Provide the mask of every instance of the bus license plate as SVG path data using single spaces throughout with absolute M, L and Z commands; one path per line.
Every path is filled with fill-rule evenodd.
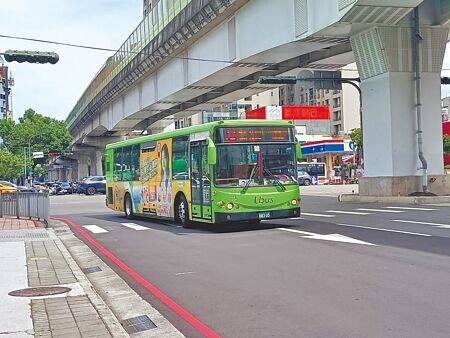
M 260 212 L 259 215 L 259 219 L 261 219 L 270 218 L 271 214 L 270 216 L 270 212 Z

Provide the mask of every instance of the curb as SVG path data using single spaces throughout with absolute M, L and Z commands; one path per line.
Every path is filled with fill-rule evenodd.
M 125 331 L 117 318 L 96 291 L 91 283 L 72 256 L 63 242 L 52 228 L 48 227 L 47 230 L 61 252 L 64 258 L 67 262 L 75 277 L 83 289 L 104 323 L 113 337 L 121 338 L 126 337 L 130 337 L 126 331 Z M 49 225 L 55 221 L 51 220 Z
M 337 197 L 338 202 L 347 203 L 389 203 L 412 204 L 431 204 L 446 203 L 450 203 L 450 196 L 362 196 L 354 194 L 342 194 Z
M 125 322 L 133 317 L 146 316 L 157 326 L 153 329 L 140 332 L 133 332 L 132 337 L 165 337 L 169 338 L 184 337 L 172 324 L 146 301 L 139 296 L 134 290 L 130 288 L 126 282 L 86 245 L 83 241 L 76 237 L 70 226 L 62 220 L 51 219 L 51 226 L 62 230 L 58 235 L 62 244 L 71 256 L 72 261 L 83 276 L 88 281 L 91 288 L 99 299 L 100 298 L 116 321 L 111 329 L 114 337 L 129 337 L 121 323 Z M 98 266 L 102 271 L 85 275 L 80 269 L 88 267 Z M 114 335 L 113 328 L 116 329 L 115 325 L 119 325 L 121 331 L 126 335 Z

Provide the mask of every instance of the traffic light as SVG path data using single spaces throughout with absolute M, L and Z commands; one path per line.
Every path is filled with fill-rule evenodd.
M 296 76 L 261 76 L 258 81 L 261 84 L 296 84 L 297 80 Z
M 441 77 L 441 84 L 446 84 L 446 85 L 450 84 L 450 78 L 448 77 Z
M 53 52 L 26 51 L 12 50 L 8 50 L 4 52 L 4 57 L 7 62 L 11 62 L 16 61 L 20 63 L 26 62 L 31 63 L 39 63 L 43 64 L 46 63 L 55 64 L 58 62 L 59 58 L 58 54 Z

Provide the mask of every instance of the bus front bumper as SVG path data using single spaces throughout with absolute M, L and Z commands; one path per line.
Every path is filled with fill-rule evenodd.
M 215 222 L 218 223 L 241 221 L 263 220 L 268 219 L 276 219 L 289 218 L 300 217 L 300 207 L 296 208 L 284 210 L 273 210 L 253 212 L 224 213 L 216 212 L 215 215 Z

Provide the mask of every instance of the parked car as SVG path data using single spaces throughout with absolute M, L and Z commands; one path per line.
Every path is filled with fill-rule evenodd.
M 23 192 L 34 192 L 35 190 L 34 188 L 30 188 L 23 186 L 19 186 L 15 184 L 8 181 L 0 180 L 0 192 L 4 192 L 2 191 L 8 192 L 12 192 L 16 191 Z
M 5 192 L 13 192 L 17 191 L 17 187 L 13 184 L 9 182 L 5 181 L 0 181 L 0 193 Z
M 312 180 L 311 176 L 306 172 L 304 171 L 298 171 L 298 184 L 301 185 L 308 186 L 311 184 Z
M 106 180 L 105 176 L 89 176 L 91 177 L 86 177 L 78 186 L 78 191 L 79 193 L 83 193 L 89 195 L 93 195 L 98 192 L 106 193 Z

